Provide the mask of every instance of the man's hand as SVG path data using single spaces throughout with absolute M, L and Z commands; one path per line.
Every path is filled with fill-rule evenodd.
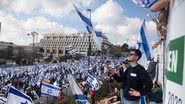
M 141 96 L 140 92 L 135 90 L 131 88 L 130 89 L 129 93 L 131 97 L 132 96 Z
M 109 71 L 112 77 L 115 73 L 114 71 L 115 70 L 111 69 Z

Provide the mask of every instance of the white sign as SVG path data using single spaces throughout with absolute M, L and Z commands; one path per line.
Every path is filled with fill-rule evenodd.
M 166 57 L 167 57 L 167 62 L 166 69 L 167 67 L 166 79 L 167 77 L 164 90 L 164 104 L 185 104 L 185 92 L 184 94 L 185 88 L 185 61 L 184 63 L 185 55 L 185 27 L 185 11 L 184 13 L 185 7 L 185 0 L 170 0 L 170 9 L 168 25 L 167 40 L 167 49 L 168 49 Z

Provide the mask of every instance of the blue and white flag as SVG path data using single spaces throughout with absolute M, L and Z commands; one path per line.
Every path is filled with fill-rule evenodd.
M 100 50 L 101 50 L 102 36 L 102 32 L 98 31 L 95 30 L 90 19 L 83 15 L 78 9 L 74 4 L 74 6 L 76 11 L 80 17 L 83 22 L 85 23 L 87 31 L 90 33 L 88 34 L 95 33 L 95 38 L 94 36 L 96 43 L 97 49 Z
M 25 93 L 21 92 L 15 88 L 11 86 L 9 89 L 7 101 L 7 104 L 32 104 L 33 102 L 31 98 L 27 95 Z
M 102 50 L 101 49 L 102 45 L 101 47 L 103 39 L 102 38 L 102 32 L 100 31 L 95 31 L 96 37 L 95 35 L 95 39 L 96 45 L 98 50 Z
M 10 85 L 5 85 L 7 86 L 4 86 L 0 89 L 7 91 L 7 93 L 10 87 Z
M 87 83 L 90 87 L 95 89 L 96 90 L 100 89 L 100 85 L 97 79 L 91 75 L 89 74 L 86 81 Z
M 89 104 L 86 96 L 84 95 L 75 95 L 75 99 L 78 104 Z
M 52 85 L 53 84 L 47 84 L 49 83 L 42 82 L 41 91 L 41 95 L 52 96 L 56 97 L 60 96 L 60 87 Z
M 7 100 L 7 98 L 3 96 L 0 95 L 0 104 L 6 104 Z
M 140 30 L 141 41 L 143 42 L 141 42 L 146 56 L 147 60 L 150 61 L 151 59 L 151 55 L 150 50 L 147 39 L 146 38 L 146 33 L 145 20 L 144 20 Z
M 149 8 L 159 0 L 132 0 L 134 3 L 140 7 L 147 8 Z
M 74 7 L 76 11 L 80 17 L 82 21 L 86 24 L 87 31 L 90 33 L 92 33 L 93 26 L 91 20 L 82 14 L 74 4 Z

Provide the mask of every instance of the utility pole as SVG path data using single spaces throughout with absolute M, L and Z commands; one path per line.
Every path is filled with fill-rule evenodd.
M 35 59 L 35 38 L 37 34 L 38 36 L 38 33 L 34 31 L 32 32 L 27 34 L 29 37 L 31 35 L 33 37 L 32 50 L 32 65 L 34 63 Z

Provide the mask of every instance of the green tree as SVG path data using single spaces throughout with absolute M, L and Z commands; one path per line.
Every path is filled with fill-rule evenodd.
M 120 46 L 116 45 L 117 46 L 112 46 L 110 49 L 110 54 L 115 57 L 120 57 L 122 55 L 122 51 Z
M 94 98 L 98 101 L 99 101 L 105 98 L 106 97 L 108 97 L 109 93 L 108 88 L 109 90 L 108 86 L 108 82 L 105 80 L 101 82 L 104 84 L 102 84 L 100 89 L 98 90 L 96 94 L 96 98 Z M 114 80 L 112 84 L 112 87 L 115 88 L 119 88 L 119 83 Z
M 16 60 L 15 60 L 17 64 L 22 64 L 22 61 L 25 60 L 26 53 L 24 49 L 21 47 L 17 47 L 17 52 L 15 58 L 16 56 Z
M 121 50 L 124 52 L 128 52 L 129 46 L 127 43 L 125 43 L 121 46 Z
M 51 52 L 49 57 L 44 60 L 47 62 L 51 62 L 53 58 L 53 52 L 52 54 Z
M 7 46 L 6 51 L 6 59 L 9 60 L 13 60 L 14 58 L 14 52 L 13 54 L 14 50 L 12 46 Z
M 15 59 L 14 54 L 14 48 L 11 46 L 7 46 L 7 48 L 0 50 L 0 58 L 3 59 L 7 60 L 11 60 Z
M 72 59 L 72 55 L 67 54 L 65 55 L 60 57 L 59 60 L 60 62 L 64 62 L 68 60 L 68 59 Z
M 0 50 L 0 59 L 5 59 L 6 54 L 5 50 Z
M 27 64 L 32 64 L 32 60 L 33 56 L 32 58 L 33 53 L 30 51 L 26 52 L 25 50 L 25 54 L 24 58 Z

